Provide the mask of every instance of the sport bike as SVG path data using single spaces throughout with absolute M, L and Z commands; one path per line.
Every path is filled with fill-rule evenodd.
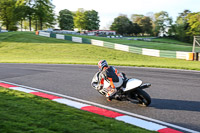
M 147 93 L 143 90 L 151 86 L 151 84 L 149 83 L 145 83 L 143 84 L 141 80 L 133 78 L 127 79 L 128 78 L 124 79 L 123 78 L 122 84 L 116 90 L 116 92 L 114 96 L 112 96 L 112 98 L 120 101 L 129 101 L 133 103 L 136 103 L 143 106 L 149 106 L 151 102 L 151 98 L 148 93 Z M 103 89 L 99 90 L 97 90 L 96 86 L 98 83 L 98 79 L 96 75 L 98 74 L 96 74 L 93 79 L 91 84 L 94 89 L 95 89 L 101 94 L 105 96 L 108 92 L 108 87 L 109 89 L 110 83 L 108 81 L 104 80 L 104 84 Z

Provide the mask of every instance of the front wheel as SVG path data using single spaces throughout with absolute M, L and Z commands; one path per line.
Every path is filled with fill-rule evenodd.
M 139 102 L 139 104 L 143 105 L 141 106 L 146 106 L 150 105 L 151 101 L 151 96 L 150 98 L 149 94 L 144 91 L 140 89 L 139 89 L 135 92 L 136 94 L 136 98 Z

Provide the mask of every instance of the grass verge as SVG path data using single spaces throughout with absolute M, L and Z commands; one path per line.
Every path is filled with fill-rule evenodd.
M 69 107 L 65 105 L 59 104 L 50 100 L 35 96 L 31 94 L 28 94 L 17 91 L 7 89 L 0 87 L 0 100 L 1 98 L 0 107 L 0 133 L 20 133 L 24 132 L 29 133 L 84 133 L 122 133 L 129 132 L 146 133 L 150 133 L 150 131 L 139 128 L 113 119 L 98 115 L 88 112 Z
M 12 32 L 10 33 L 6 33 L 0 34 L 0 62 L 3 63 L 41 63 L 64 64 L 88 64 L 97 65 L 97 62 L 102 59 L 106 59 L 110 65 L 136 66 L 143 67 L 149 67 L 170 68 L 181 69 L 196 70 L 200 70 L 200 61 L 189 61 L 177 59 L 154 57 L 136 54 L 120 51 L 103 47 L 100 47 L 87 44 L 82 44 L 76 43 L 69 41 L 56 39 L 54 38 L 50 38 L 39 36 L 34 35 L 34 33 L 28 32 Z

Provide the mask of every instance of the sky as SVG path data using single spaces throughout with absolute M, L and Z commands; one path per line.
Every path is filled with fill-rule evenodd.
M 132 14 L 140 14 L 147 15 L 148 12 L 157 13 L 161 11 L 165 11 L 168 12 L 169 16 L 173 18 L 173 21 L 175 21 L 178 15 L 184 11 L 186 9 L 190 10 L 192 12 L 200 12 L 200 0 L 53 0 L 53 4 L 55 5 L 55 12 L 57 16 L 59 12 L 59 11 L 65 9 L 67 9 L 71 11 L 77 11 L 79 7 L 80 8 L 83 8 L 85 10 L 94 10 L 98 12 L 98 15 L 100 19 L 100 29 L 108 29 L 114 20 L 114 18 L 118 17 L 121 14 L 127 15 L 128 18 L 130 18 Z

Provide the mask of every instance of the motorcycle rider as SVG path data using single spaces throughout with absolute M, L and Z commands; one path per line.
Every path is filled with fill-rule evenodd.
M 100 60 L 98 63 L 99 71 L 95 75 L 92 82 L 92 86 L 99 91 L 101 91 L 103 88 L 108 101 L 111 101 L 114 96 L 117 97 L 116 93 L 120 88 L 123 84 L 123 83 L 126 78 L 124 73 L 119 73 L 117 69 L 112 66 L 108 66 L 108 64 L 106 60 Z M 105 85 L 106 83 L 104 82 L 107 82 L 107 85 Z

